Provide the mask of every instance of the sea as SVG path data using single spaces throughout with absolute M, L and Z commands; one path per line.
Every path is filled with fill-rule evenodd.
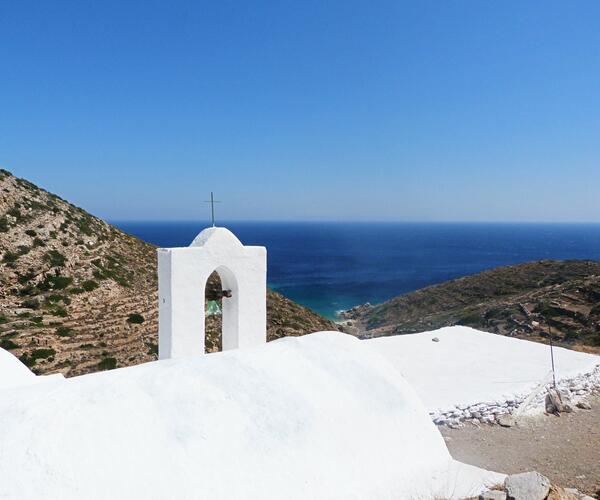
M 297 302 L 335 320 L 339 311 L 367 302 L 374 304 L 423 287 L 500 266 L 544 259 L 585 259 L 600 260 L 600 224 L 406 223 L 374 222 L 256 222 L 232 221 L 220 224 L 234 232 L 243 244 L 266 246 L 268 254 L 268 285 Z M 207 224 L 202 222 L 178 221 L 110 221 L 123 231 L 161 247 L 187 246 Z

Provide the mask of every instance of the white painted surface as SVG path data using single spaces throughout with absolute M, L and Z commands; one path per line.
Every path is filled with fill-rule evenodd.
M 163 359 L 203 355 L 205 347 L 205 307 L 204 300 L 206 283 L 212 272 L 217 271 L 221 279 L 222 288 L 232 290 L 232 298 L 223 298 L 223 328 L 223 350 L 252 347 L 266 342 L 266 248 L 245 246 L 227 229 L 214 227 L 203 230 L 194 240 L 190 247 L 158 249 L 159 303 L 159 358 Z
M 0 390 L 20 386 L 40 383 L 63 378 L 61 374 L 45 376 L 37 376 L 26 366 L 13 355 L 9 352 L 0 348 Z
M 479 491 L 486 481 L 502 481 L 502 476 L 454 462 L 418 397 L 397 370 L 364 342 L 334 331 L 278 340 L 254 349 L 238 350 L 194 358 L 166 360 L 70 379 L 56 383 L 3 391 L 0 402 L 0 478 L 0 498 L 26 500 L 43 498 L 78 499 L 134 498 L 153 499 L 403 499 L 465 496 Z
M 445 410 L 459 404 L 473 404 L 511 399 L 515 395 L 528 394 L 551 369 L 550 352 L 547 345 L 479 331 L 467 327 L 455 326 L 440 329 L 436 331 L 366 340 L 365 342 L 392 362 L 402 373 L 424 402 L 429 411 Z M 580 374 L 591 372 L 600 362 L 600 356 L 555 347 L 554 351 L 557 380 L 575 377 Z M 432 342 L 433 337 L 439 337 L 439 342 Z

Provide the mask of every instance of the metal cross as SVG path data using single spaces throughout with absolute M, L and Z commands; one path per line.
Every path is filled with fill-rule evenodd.
M 204 202 L 207 203 L 211 203 L 211 204 L 212 226 L 215 227 L 215 221 L 214 204 L 217 203 L 221 203 L 221 201 L 215 200 L 214 199 L 213 192 L 211 192 L 211 199 Z

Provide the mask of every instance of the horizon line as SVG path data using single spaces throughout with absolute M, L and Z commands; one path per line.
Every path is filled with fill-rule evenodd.
M 500 220 L 410 220 L 376 219 L 369 220 L 365 219 L 349 219 L 345 220 L 335 219 L 224 219 L 216 224 L 217 227 L 223 227 L 222 224 L 235 223 L 275 223 L 279 224 L 292 223 L 365 224 L 451 224 L 462 224 L 511 225 L 600 225 L 600 221 L 544 221 L 528 220 L 522 221 Z M 195 223 L 212 225 L 211 220 L 184 218 L 156 219 L 150 218 L 146 219 L 132 218 L 108 218 L 103 220 L 109 223 L 141 223 L 145 222 L 160 223 Z

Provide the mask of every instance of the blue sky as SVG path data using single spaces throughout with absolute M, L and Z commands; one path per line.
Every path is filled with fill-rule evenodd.
M 0 2 L 0 165 L 107 219 L 199 219 L 208 216 L 204 201 L 212 189 L 224 202 L 219 208 L 221 218 L 254 219 L 546 221 L 600 221 L 600 1 L 506 1 L 302 1 L 244 2 L 113 1 L 33 2 Z

